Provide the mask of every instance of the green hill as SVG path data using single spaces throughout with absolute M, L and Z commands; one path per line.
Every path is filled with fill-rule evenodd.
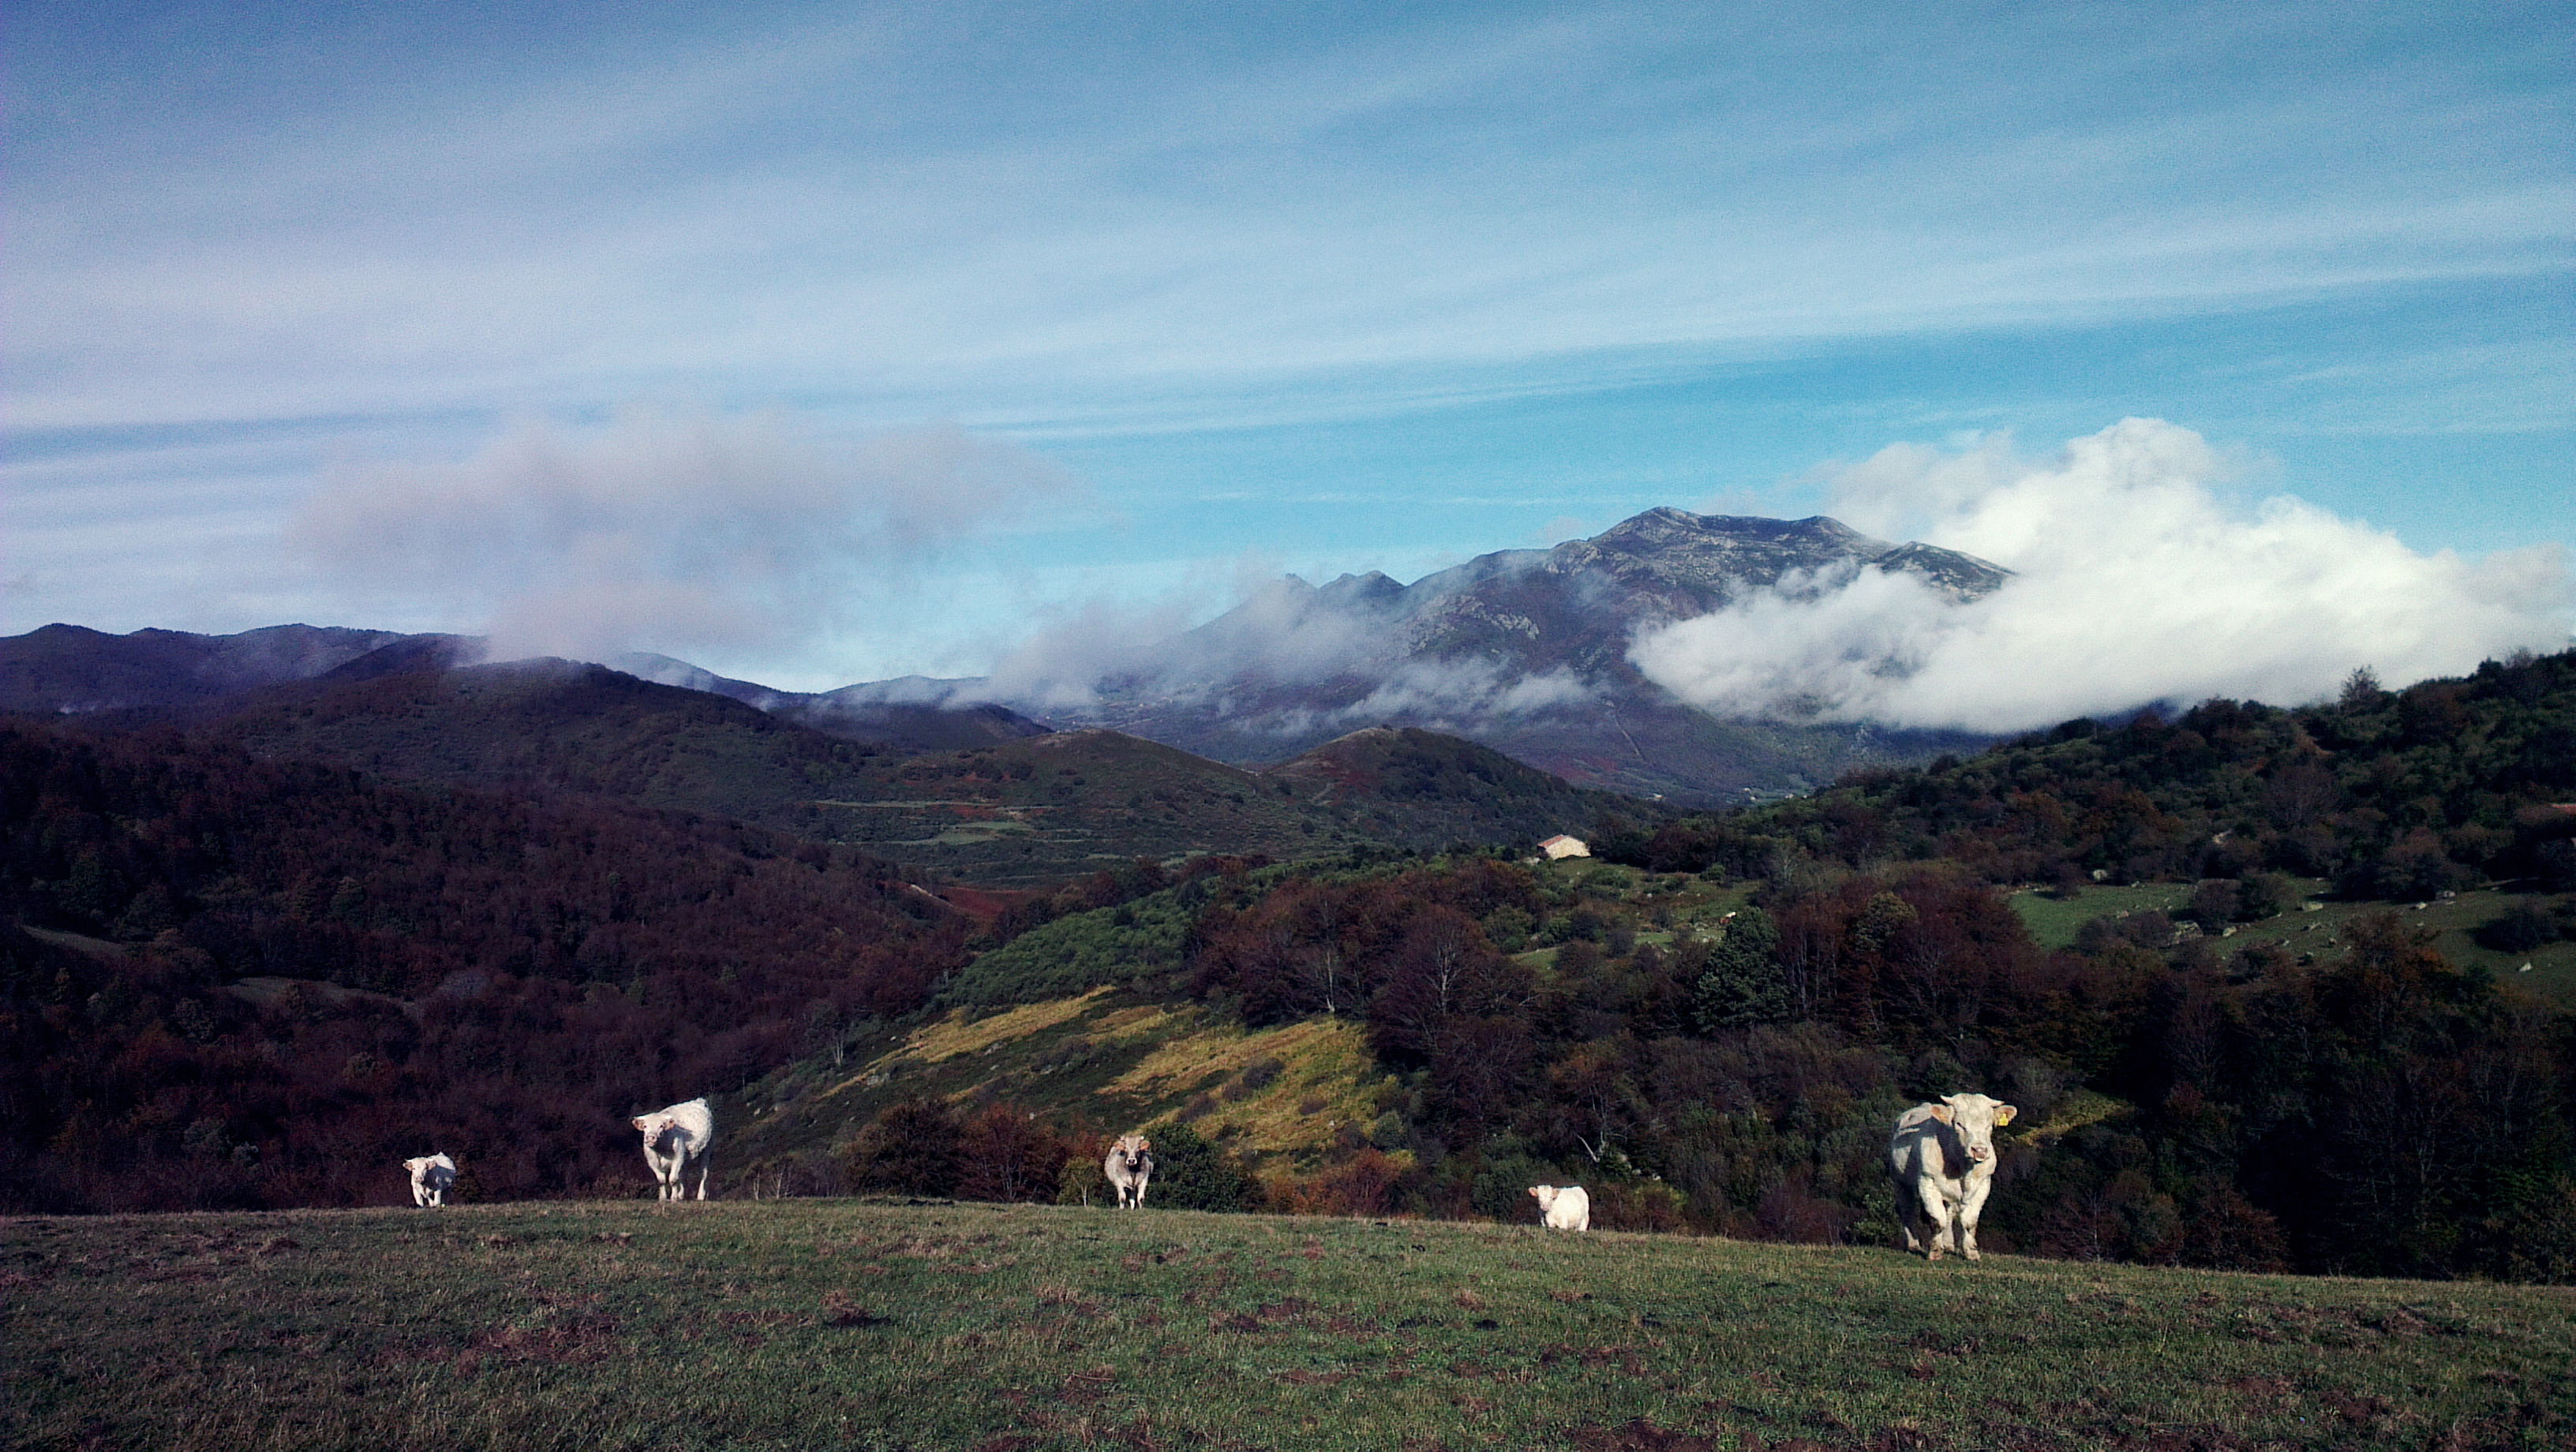
M 965 1205 L 791 1201 L 669 1206 L 599 1203 L 0 1222 L 10 1333 L 0 1439 L 13 1447 L 612 1449 L 670 1448 L 1075 1450 L 1079 1448 L 1388 1449 L 1563 1447 L 1585 1452 L 1823 1449 L 2368 1449 L 2564 1447 L 2576 1434 L 2576 1309 L 2567 1290 L 2181 1272 L 2010 1258 L 1929 1266 L 1894 1253 L 1487 1225 Z
M 724 696 L 646 681 L 601 667 L 538 661 L 294 683 L 234 700 L 214 730 L 266 758 L 328 761 L 396 780 L 602 796 L 633 804 L 714 814 L 874 852 L 966 881 L 1010 888 L 1052 883 L 1144 859 L 1170 861 L 1212 853 L 1308 858 L 1362 843 L 1431 849 L 1457 842 L 1526 842 L 1612 815 L 1656 818 L 1653 805 L 1577 789 L 1480 746 L 1423 731 L 1369 732 L 1329 744 L 1267 773 L 1230 766 L 1137 737 L 1099 730 L 1038 734 L 950 751 L 917 752 L 825 734 Z
M 710 693 L 660 685 L 599 666 L 541 660 L 451 669 L 438 662 L 354 680 L 328 677 L 235 697 L 207 731 L 269 759 L 327 761 L 391 780 L 595 795 L 652 807 L 702 812 L 791 828 L 794 803 L 866 780 L 865 767 L 883 748 L 829 738 L 781 721 L 749 705 Z
M 1163 861 L 1209 854 L 1254 854 L 1281 860 L 1322 856 L 1366 843 L 1432 851 L 1456 843 L 1528 844 L 1562 831 L 1588 831 L 1602 816 L 1658 816 L 1652 804 L 1578 788 L 1473 743 L 1420 730 L 1371 730 L 1337 740 L 1275 767 L 1247 771 L 1113 730 L 1057 732 L 962 753 L 875 766 L 868 798 L 818 801 L 812 831 L 967 880 L 1024 886 L 1146 858 Z

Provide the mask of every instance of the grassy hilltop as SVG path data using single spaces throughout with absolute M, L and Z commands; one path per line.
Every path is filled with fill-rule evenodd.
M 972 1448 L 990 1452 L 1083 1448 L 2239 1448 L 2558 1447 L 2576 1435 L 2576 1293 L 2566 1289 L 2236 1275 L 2014 1259 L 1931 1266 L 1887 1250 L 1841 1250 L 1639 1235 L 1550 1236 L 1531 1227 L 962 1205 L 786 1202 L 580 1204 L 0 1221 L 0 1288 L 7 1294 L 0 1441 L 22 1448 Z

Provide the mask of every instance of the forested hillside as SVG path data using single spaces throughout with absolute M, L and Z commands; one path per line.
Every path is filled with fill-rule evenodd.
M 1849 867 L 1942 856 L 1990 883 L 2250 879 L 2267 872 L 2331 878 L 2347 894 L 2416 900 L 2484 878 L 2533 879 L 2559 892 L 2576 890 L 2576 812 L 2560 808 L 2576 798 L 2576 651 L 2485 665 L 2467 679 L 2432 680 L 2392 693 L 2358 672 L 2336 703 L 2293 710 L 2215 699 L 2170 720 L 2151 710 L 2118 727 L 2081 719 L 1964 760 L 1946 758 L 1923 770 L 1858 774 L 1815 796 L 1610 835 L 1595 850 L 1660 871 L 1716 868 L 1739 877 L 1767 875 L 1783 862 L 1826 861 Z
M 2572 918 L 2568 879 L 2572 658 L 2562 655 L 2387 694 L 2361 680 L 2334 706 L 2299 712 L 2212 702 L 2178 719 L 2065 729 L 1938 769 L 1851 781 L 1818 799 L 1690 820 L 1613 844 L 1650 867 L 1467 858 L 1213 874 L 1031 933 L 960 975 L 952 1002 L 1036 1002 L 1102 984 L 1196 1000 L 1257 1030 L 1304 1021 L 1356 1022 L 1389 1081 L 1363 1121 L 1318 1125 L 1299 1151 L 1263 1163 L 1274 1204 L 1309 1209 L 1526 1216 L 1522 1186 L 1579 1179 L 1608 1223 L 1793 1240 L 1888 1240 L 1895 1232 L 1878 1162 L 1896 1112 L 1923 1097 L 1974 1087 L 2021 1105 L 1987 1221 L 1987 1244 L 2076 1258 L 2381 1274 L 2576 1280 L 2576 1016 L 2436 952 L 2415 903 L 2499 875 L 2511 908 L 2494 927 L 2555 937 Z M 1113 1074 L 1130 1050 L 1105 1033 L 1061 1040 L 1034 1032 L 1007 1089 L 1068 1120 L 1110 1103 L 1049 1073 Z M 1212 1075 L 1164 1109 L 1218 1147 L 1253 1143 L 1242 1117 L 1262 1090 L 1244 1070 Z M 2171 880 L 2180 911 L 2127 911 L 2094 874 Z M 2027 924 L 2104 903 L 2062 947 L 2043 946 Z M 898 1057 L 862 1105 L 916 1094 Z
M 1588 825 L 1605 814 L 1662 815 L 1653 804 L 1577 788 L 1481 746 L 1422 730 L 1358 732 L 1263 773 L 1230 766 L 1143 738 L 1096 730 L 1011 736 L 948 751 L 841 738 L 716 693 L 651 682 L 605 668 L 547 659 L 453 670 L 441 657 L 407 665 L 396 655 L 381 673 L 346 679 L 348 672 L 232 697 L 193 722 L 197 732 L 234 741 L 261 758 L 327 762 L 397 781 L 604 798 L 638 805 L 717 814 L 895 859 L 955 879 L 1014 889 L 1051 887 L 1111 865 L 1212 854 L 1319 855 L 1359 842 L 1432 849 L 1456 843 L 1525 842 Z M 907 710 L 953 719 L 940 732 L 913 720 L 914 739 L 952 736 L 983 723 L 974 713 Z
M 717 820 L 572 801 L 388 786 L 340 769 L 262 761 L 171 733 L 94 737 L 27 725 L 0 726 L 0 915 L 0 976 L 0 1205 L 15 1210 L 236 1207 L 382 1201 L 401 1158 L 443 1147 L 465 1163 L 469 1186 L 490 1197 L 597 1192 L 642 1176 L 624 1116 L 671 1100 L 734 1087 L 861 1017 L 910 1010 L 962 959 L 963 922 L 878 860 Z
M 2576 661 L 2563 654 L 2389 693 L 2361 678 L 2335 705 L 2292 711 L 2222 702 L 2110 726 L 2076 724 L 1931 770 L 1851 779 L 1818 798 L 1607 833 L 1612 862 L 1527 863 L 1491 849 L 1431 858 L 1367 846 L 1290 864 L 1239 854 L 1124 864 L 968 918 L 872 858 L 712 818 L 451 787 L 399 786 L 167 733 L 0 727 L 0 912 L 0 1047 L 0 1196 L 23 1209 L 331 1204 L 399 1195 L 393 1164 L 432 1147 L 457 1152 L 475 1198 L 633 1192 L 642 1178 L 623 1116 L 674 1098 L 729 1090 L 725 1174 L 744 1189 L 904 1188 L 1048 1199 L 1088 1188 L 1097 1133 L 1146 1119 L 1211 1200 L 1330 1212 L 1525 1215 L 1528 1183 L 1586 1183 L 1605 1223 L 1812 1242 L 1893 1237 L 1878 1160 L 1893 1115 L 1923 1096 L 1976 1087 L 2021 1105 L 1987 1221 L 1989 1247 L 2152 1263 L 2576 1281 L 2576 1020 L 2546 997 L 2443 958 L 2424 923 L 2475 902 L 2499 905 L 2487 933 L 2561 973 L 2576 912 Z M 1480 812 L 1558 799 L 1473 753 L 1376 733 L 1272 785 L 1385 802 L 1470 796 Z M 1011 781 L 1015 745 L 957 758 L 997 784 Z M 1186 1054 L 1151 1025 L 1188 1025 Z

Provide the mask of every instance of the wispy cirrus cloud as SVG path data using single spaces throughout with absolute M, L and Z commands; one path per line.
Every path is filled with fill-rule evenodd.
M 635 398 L 792 406 L 836 430 L 950 417 L 1057 452 L 1145 527 L 1086 538 L 1081 561 L 1166 567 L 1258 549 L 1356 562 L 1494 548 L 1569 512 L 1597 523 L 1734 485 L 1754 512 L 1801 512 L 1788 478 L 1806 461 L 1948 426 L 2071 433 L 2151 412 L 2266 445 L 2317 438 L 2301 488 L 2417 537 L 2507 539 L 2565 531 L 2524 499 L 2568 457 L 2569 79 L 2548 45 L 2556 10 L 2530 0 L 2481 7 L 2181 4 L 1940 13 L 1890 3 L 1829 12 L 1730 2 L 1215 9 L 1149 1 L 1118 16 L 986 3 L 828 11 L 794 0 L 596 20 L 580 6 L 374 7 L 248 0 L 222 9 L 32 6 L 12 28 L 6 312 L 11 533 L 40 557 L 0 599 L 11 618 L 236 626 L 329 609 L 333 597 L 277 590 L 265 554 L 316 456 L 464 455 L 508 416 L 593 419 Z M 137 439 L 272 439 L 260 458 L 135 454 Z M 2430 469 L 2472 481 L 2474 509 L 2422 509 L 2409 476 Z
M 748 11 L 740 28 L 568 43 L 550 67 L 448 41 L 404 89 L 303 87 L 244 44 L 238 93 L 209 92 L 147 45 L 130 64 L 168 64 L 170 93 L 148 114 L 58 97 L 15 149 L 13 330 L 20 420 L 62 424 L 484 405 L 597 405 L 661 386 L 703 396 L 888 386 L 1025 402 L 1081 387 L 1189 386 L 1360 366 L 1491 365 L 1595 352 L 2171 310 L 2395 280 L 2564 269 L 2569 178 L 2540 160 L 2565 91 L 2499 73 L 2496 44 L 2421 19 L 2320 7 L 2198 7 L 2150 26 L 2108 11 L 1962 29 L 1901 6 L 1875 16 L 1789 18 L 1748 8 L 1617 4 L 1264 26 L 1176 12 L 1134 34 L 1039 18 Z M 2325 28 L 2389 42 L 2315 54 L 2292 86 L 2254 62 Z M 349 33 L 341 59 L 362 76 L 388 64 Z M 298 39 L 331 50 L 327 10 Z M 275 107 L 276 125 L 243 125 L 250 102 Z M 171 127 L 208 127 L 210 145 L 179 144 Z

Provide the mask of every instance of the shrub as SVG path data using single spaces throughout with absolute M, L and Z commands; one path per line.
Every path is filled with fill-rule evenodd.
M 1692 1009 L 1696 1024 L 1705 1035 L 1724 1029 L 1779 1021 L 1789 1017 L 1791 1007 L 1787 982 L 1779 958 L 1780 934 L 1770 915 L 1759 907 L 1747 907 L 1733 916 L 1720 940 L 1709 948 L 1706 970 L 1693 988 Z
M 2576 1180 L 2562 1175 L 2544 1192 L 2534 1196 L 2514 1210 L 2490 1219 L 2483 1227 L 2488 1271 L 2503 1280 L 2543 1284 L 2576 1284 Z
M 1588 1189 L 1595 1228 L 1645 1232 L 1678 1233 L 1688 1229 L 1685 1199 L 1673 1186 L 1659 1181 L 1604 1182 Z
M 2240 922 L 2260 921 L 2290 910 L 2296 905 L 2300 895 L 2296 883 L 2280 873 L 2258 872 L 2247 875 L 2237 883 L 2234 916 Z
M 997 1104 L 970 1118 L 960 1136 L 960 1169 L 956 1193 L 962 1198 L 999 1202 L 1047 1202 L 1057 1195 L 1071 1147 L 1024 1111 Z
M 1510 1150 L 1488 1158 L 1475 1170 L 1470 1189 L 1470 1206 L 1475 1213 L 1511 1223 L 1533 1223 L 1537 1218 L 1535 1202 L 1527 1193 L 1531 1187 L 1543 1184 L 1566 1184 L 1578 1181 L 1546 1163 L 1517 1150 Z
M 1235 1158 L 1185 1124 L 1170 1123 L 1149 1130 L 1155 1168 L 1148 1191 L 1148 1204 L 1159 1208 L 1243 1212 L 1260 1209 L 1266 1197 L 1259 1181 Z M 1090 1170 L 1096 1177 L 1100 1170 L 1095 1164 Z
M 2528 901 L 2517 904 L 2479 928 L 2475 936 L 2481 944 L 2497 951 L 2512 953 L 2527 952 L 2544 946 L 2559 939 L 2560 927 L 2554 916 L 2537 903 Z
M 2239 898 L 2238 883 L 2225 879 L 2209 879 L 2196 884 L 2184 915 L 2206 931 L 2215 932 L 2236 917 Z
M 931 1196 L 955 1194 L 963 1166 L 963 1127 L 944 1103 L 915 1099 L 891 1105 L 861 1130 L 845 1158 L 845 1176 L 853 1189 Z
M 1279 1214 L 1385 1217 L 1404 1207 L 1411 1184 L 1420 1178 L 1419 1171 L 1374 1149 L 1363 1149 L 1349 1160 L 1307 1180 L 1277 1180 L 1267 1191 L 1268 1208 Z

